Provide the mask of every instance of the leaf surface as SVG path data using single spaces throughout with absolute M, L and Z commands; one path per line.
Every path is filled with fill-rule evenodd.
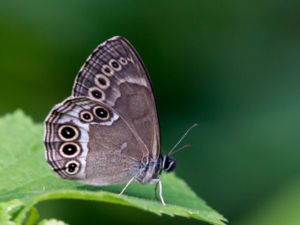
M 33 207 L 39 202 L 54 199 L 78 199 L 107 202 L 134 207 L 151 212 L 158 215 L 165 214 L 172 216 L 179 216 L 192 218 L 218 225 L 224 225 L 226 220 L 223 216 L 211 208 L 191 190 L 185 182 L 173 174 L 165 174 L 161 176 L 165 201 L 169 205 L 165 207 L 156 199 L 153 185 L 142 185 L 137 183 L 130 185 L 125 194 L 120 197 L 118 194 L 124 185 L 117 185 L 105 187 L 100 187 L 85 185 L 77 182 L 60 179 L 50 168 L 44 158 L 43 137 L 43 126 L 40 124 L 34 124 L 30 118 L 24 115 L 21 110 L 0 119 L 0 224 L 11 224 L 11 225 L 24 223 L 27 217 L 33 220 L 37 219 L 37 212 L 35 212 Z M 29 211 L 31 216 L 28 217 Z

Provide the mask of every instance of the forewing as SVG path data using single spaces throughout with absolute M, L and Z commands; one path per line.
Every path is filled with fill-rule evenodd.
M 73 89 L 73 96 L 87 96 L 97 101 L 102 102 L 111 107 L 123 118 L 139 137 L 145 145 L 149 153 L 146 161 L 149 157 L 158 158 L 160 149 L 160 142 L 159 125 L 157 116 L 155 100 L 153 94 L 148 74 L 142 61 L 138 54 L 131 44 L 125 38 L 119 37 L 114 37 L 99 45 L 88 58 L 78 73 Z

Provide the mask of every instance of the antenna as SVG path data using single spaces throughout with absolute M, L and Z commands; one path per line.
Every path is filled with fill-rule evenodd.
M 176 148 L 181 142 L 188 134 L 191 130 L 197 126 L 199 125 L 196 123 L 194 124 L 189 128 L 188 129 L 184 134 L 179 140 L 173 147 L 169 152 L 168 155 L 171 155 L 187 147 L 191 147 L 191 145 L 185 145 L 182 147 L 176 150 Z
M 172 154 L 169 153 L 168 155 L 172 155 L 186 148 L 192 147 L 192 145 L 191 144 L 187 144 L 177 149 L 175 149 L 170 153 Z

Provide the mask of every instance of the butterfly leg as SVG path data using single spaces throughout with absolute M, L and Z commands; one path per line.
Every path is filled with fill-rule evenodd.
M 162 183 L 160 179 L 155 179 L 151 181 L 154 182 L 155 182 L 156 186 L 155 187 L 155 194 L 157 194 L 157 187 L 159 190 L 159 196 L 161 203 L 165 206 L 167 206 L 165 202 L 162 194 L 163 190 Z
M 122 195 L 128 187 L 135 179 L 135 177 L 132 177 L 125 186 L 119 194 L 120 195 Z
M 159 193 L 160 199 L 163 205 L 166 206 L 167 206 L 164 200 L 162 193 L 162 183 L 160 179 L 158 182 L 159 189 Z

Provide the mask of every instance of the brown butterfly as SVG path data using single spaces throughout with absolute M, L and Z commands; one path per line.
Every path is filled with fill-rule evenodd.
M 72 96 L 54 107 L 49 114 L 45 121 L 45 135 L 44 140 L 47 161 L 51 166 L 62 178 L 79 180 L 84 183 L 96 185 L 109 185 L 119 183 L 126 183 L 121 195 L 132 181 L 143 183 L 157 183 L 161 202 L 166 205 L 162 195 L 162 186 L 159 176 L 162 170 L 169 172 L 175 170 L 176 162 L 170 156 L 174 149 L 167 155 L 162 156 L 160 152 L 160 134 L 155 101 L 149 77 L 141 58 L 131 44 L 124 37 L 113 37 L 97 47 L 87 59 L 77 75 L 73 88 Z

